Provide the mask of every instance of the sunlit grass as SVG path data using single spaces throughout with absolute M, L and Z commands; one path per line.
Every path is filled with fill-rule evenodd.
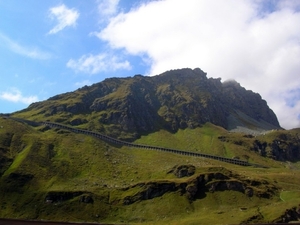
M 1 119 L 0 124 L 5 128 L 0 129 L 0 147 L 6 150 L 3 156 L 13 158 L 12 162 L 0 180 L 0 217 L 6 217 L 74 221 L 141 224 L 221 224 L 225 222 L 231 224 L 237 224 L 259 213 L 263 215 L 261 222 L 269 222 L 275 220 L 287 209 L 299 204 L 300 171 L 297 163 L 283 163 L 261 157 L 247 148 L 253 140 L 241 137 L 237 134 L 230 134 L 223 129 L 208 123 L 201 128 L 180 130 L 174 134 L 163 130 L 142 137 L 135 142 L 138 143 L 190 151 L 201 152 L 229 157 L 248 155 L 251 162 L 268 165 L 268 169 L 249 167 L 243 167 L 205 158 L 196 158 L 163 152 L 111 145 L 95 138 L 58 129 L 45 130 L 43 126 L 34 128 L 14 121 Z M 234 191 L 206 192 L 205 197 L 190 202 L 186 196 L 176 192 L 168 192 L 159 197 L 142 201 L 138 201 L 130 205 L 123 205 L 118 201 L 142 191 L 142 187 L 137 186 L 126 191 L 122 189 L 137 184 L 166 181 L 178 183 L 187 182 L 198 174 L 218 172 L 225 174 L 232 174 L 232 179 L 253 180 L 275 185 L 278 189 L 278 193 L 270 199 L 266 199 L 255 197 L 250 198 L 242 193 Z M 94 204 L 80 203 L 80 196 L 58 204 L 45 204 L 45 197 L 49 191 L 69 192 L 74 191 L 82 191 L 93 196 Z M 33 178 L 23 186 L 17 187 L 13 192 L 3 192 L 1 188 L 11 187 L 4 180 L 13 172 L 19 174 L 32 174 Z M 188 178 L 178 178 L 173 174 L 168 172 L 176 165 L 192 164 L 196 167 L 195 175 Z M 218 136 L 229 136 L 233 141 L 241 138 L 244 142 L 240 145 L 229 142 L 222 142 Z M 10 148 L 4 144 L 11 140 Z M 261 185 L 261 189 L 268 188 L 268 185 Z M 13 184 L 19 185 L 17 180 Z

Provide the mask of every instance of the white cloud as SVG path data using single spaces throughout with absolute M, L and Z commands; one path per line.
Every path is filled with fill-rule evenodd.
M 9 91 L 3 92 L 0 94 L 0 98 L 8 101 L 17 103 L 30 104 L 38 101 L 38 97 L 36 96 L 28 96 L 26 97 L 22 95 L 21 91 L 15 88 L 13 88 Z
M 46 52 L 42 51 L 36 47 L 29 47 L 21 45 L 18 43 L 14 41 L 5 35 L 0 33 L 0 47 L 1 45 L 5 48 L 7 48 L 11 51 L 17 54 L 31 58 L 35 59 L 39 59 L 43 60 L 48 59 L 51 57 L 51 54 Z
M 76 24 L 76 22 L 80 15 L 78 11 L 74 9 L 70 9 L 68 8 L 63 4 L 56 7 L 51 8 L 49 9 L 50 13 L 50 18 L 53 19 L 57 20 L 58 24 L 52 29 L 47 33 L 50 34 L 54 34 L 62 30 L 66 27 L 71 26 L 75 26 Z
M 99 0 L 97 1 L 98 5 L 98 8 L 99 14 L 106 17 L 109 16 L 116 14 L 118 10 L 118 6 L 119 0 Z
M 111 56 L 103 53 L 101 54 L 95 55 L 89 54 L 91 55 L 84 55 L 80 58 L 78 60 L 70 59 L 67 63 L 67 67 L 71 68 L 77 72 L 81 72 L 89 74 L 97 74 L 97 73 L 111 70 L 113 71 L 117 70 L 122 69 L 128 70 L 131 69 L 130 63 L 127 61 L 122 61 L 116 56 Z
M 300 87 L 300 30 L 296 28 L 300 25 L 299 1 L 288 0 L 282 1 L 242 0 L 189 0 L 185 1 L 179 0 L 150 1 L 126 13 L 120 13 L 111 19 L 106 28 L 96 34 L 101 40 L 107 41 L 113 49 L 125 49 L 130 55 L 147 55 L 151 61 L 151 67 L 148 73 L 154 75 L 172 69 L 189 67 L 193 68 L 199 67 L 208 73 L 210 77 L 220 77 L 224 80 L 229 79 L 235 79 L 243 86 L 256 92 L 260 93 L 277 115 L 282 126 L 286 128 L 291 128 L 300 124 L 297 112 L 300 99 L 298 98 L 293 106 L 289 105 L 290 97 L 285 94 Z

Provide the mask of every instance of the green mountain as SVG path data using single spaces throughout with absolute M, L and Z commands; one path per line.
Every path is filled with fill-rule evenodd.
M 261 99 L 260 95 L 246 90 L 234 81 L 221 83 L 220 79 L 207 78 L 205 73 L 199 69 L 182 69 L 169 71 L 155 77 L 146 77 L 139 75 L 126 78 L 111 78 L 90 86 L 86 86 L 75 91 L 55 96 L 45 101 L 32 104 L 26 109 L 15 114 L 20 117 L 38 120 L 48 120 L 99 131 L 115 137 L 131 140 L 139 138 L 141 134 L 148 134 L 163 129 L 176 133 L 180 129 L 199 127 L 207 122 L 217 125 L 230 130 L 240 127 L 249 129 L 253 132 L 280 128 L 276 116 L 265 101 Z
M 298 206 L 300 202 L 300 129 L 287 130 L 281 129 L 276 116 L 259 94 L 246 90 L 235 81 L 223 82 L 218 79 L 207 78 L 205 73 L 198 69 L 182 69 L 169 71 L 153 77 L 136 76 L 125 78 L 114 78 L 36 103 L 21 111 L 0 117 L 0 218 L 18 218 L 39 220 L 93 222 L 127 224 L 224 224 L 286 222 L 298 220 L 300 213 Z M 247 162 L 244 166 L 218 161 L 218 157 Z M 211 158 L 195 157 L 198 155 L 216 156 Z

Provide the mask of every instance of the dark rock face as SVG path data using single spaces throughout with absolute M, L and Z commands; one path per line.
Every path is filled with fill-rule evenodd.
M 176 177 L 181 178 L 181 177 L 192 176 L 195 172 L 195 168 L 196 170 L 195 166 L 191 165 L 178 165 L 180 166 L 175 166 L 167 173 L 173 173 Z
M 225 97 L 225 100 L 230 107 L 236 111 L 239 111 L 245 114 L 251 118 L 259 122 L 266 122 L 275 127 L 280 127 L 276 116 L 272 110 L 268 107 L 266 101 L 262 99 L 260 95 L 244 88 L 240 86 L 240 84 L 235 81 L 229 81 L 223 83 L 223 93 Z
M 220 191 L 229 190 L 235 190 L 240 192 L 244 192 L 245 188 L 243 184 L 241 182 L 233 181 L 215 181 L 217 182 L 213 182 L 206 185 L 210 192 Z
M 89 122 L 88 121 L 84 119 L 78 118 L 71 120 L 70 123 L 72 126 L 76 126 L 82 124 Z
M 139 134 L 152 132 L 159 129 L 165 129 L 175 132 L 179 129 L 183 129 L 188 127 L 193 128 L 197 127 L 207 122 L 226 128 L 233 128 L 232 121 L 237 121 L 240 115 L 249 118 L 257 122 L 257 127 L 261 123 L 269 124 L 272 128 L 280 128 L 279 124 L 275 115 L 264 100 L 262 100 L 260 95 L 244 89 L 235 81 L 221 83 L 220 79 L 207 78 L 206 73 L 198 69 L 186 69 L 172 70 L 153 77 L 146 77 L 139 75 L 130 78 L 111 78 L 88 87 L 87 86 L 72 92 L 55 96 L 46 101 L 32 104 L 27 110 L 44 108 L 39 112 L 50 117 L 55 115 L 57 120 L 76 125 L 89 122 L 85 120 L 80 120 L 75 116 L 79 114 L 92 114 L 97 115 L 98 121 L 92 121 L 93 124 L 97 123 L 102 126 L 109 126 L 111 130 L 117 134 L 124 132 L 135 135 Z M 60 119 L 56 117 L 65 113 Z M 65 103 L 69 100 L 69 104 Z M 234 115 L 231 119 L 230 115 Z
M 296 128 L 288 131 L 284 130 L 275 130 L 268 132 L 263 135 L 254 136 L 250 135 L 244 135 L 238 138 L 231 138 L 230 135 L 219 136 L 218 139 L 223 142 L 228 142 L 251 150 L 263 157 L 267 157 L 279 161 L 283 161 L 296 162 L 300 160 L 300 129 Z M 246 160 L 248 160 L 247 156 L 243 155 L 242 157 Z
M 14 192 L 23 193 L 24 189 L 25 186 L 30 183 L 30 182 L 34 177 L 34 175 L 30 174 L 25 174 L 21 173 L 13 172 L 3 179 L 3 183 L 1 185 L 2 190 L 0 191 L 7 192 Z
M 13 136 L 13 134 L 11 133 L 5 133 L 0 140 L 0 176 L 7 170 L 13 161 L 13 159 L 9 157 L 9 151 L 11 144 Z
M 196 181 L 192 182 L 186 186 L 185 191 L 186 191 L 186 195 L 189 200 L 195 200 L 197 195 L 198 193 L 199 195 L 200 190 L 203 190 L 203 186 L 201 189 L 198 181 L 199 180 L 194 180 Z
M 82 196 L 80 198 L 80 202 L 87 203 L 92 203 L 94 202 L 93 198 L 89 195 L 84 195 L 85 193 L 86 192 L 78 191 L 73 192 L 69 191 L 65 192 L 57 191 L 50 191 L 52 192 L 48 192 L 45 198 L 46 203 L 50 203 L 61 202 L 69 200 L 74 198 L 78 196 Z
M 93 203 L 94 201 L 92 197 L 93 196 L 87 195 L 83 195 L 82 197 L 81 195 L 80 201 L 84 203 Z
M 12 173 L 11 173 L 8 177 L 8 180 L 12 180 L 17 181 L 15 180 L 19 181 L 20 184 L 23 185 L 29 181 L 33 178 L 33 175 L 29 174 Z
M 128 205 L 133 203 L 137 201 L 146 200 L 161 196 L 167 192 L 172 192 L 178 190 L 178 188 L 175 183 L 169 182 L 164 182 L 160 183 L 155 183 L 139 184 L 137 185 L 142 185 L 144 188 L 144 190 L 140 192 L 133 196 L 128 196 L 124 198 L 123 203 L 124 205 Z
M 300 219 L 300 204 L 298 207 L 294 207 L 290 209 L 286 209 L 285 213 L 273 222 L 278 223 L 288 223 L 292 221 L 299 221 Z
M 2 175 L 5 171 L 11 164 L 13 161 L 14 160 L 5 156 L 1 155 L 1 151 L 2 152 L 6 150 L 2 148 L 0 148 L 0 176 L 2 176 Z
M 244 194 L 249 197 L 251 197 L 255 195 L 262 198 L 269 198 L 273 196 L 276 192 L 277 188 L 265 181 L 261 182 L 253 180 L 238 180 L 219 172 L 211 173 L 201 174 L 196 177 L 191 178 L 189 181 L 180 183 L 172 182 L 163 182 L 140 183 L 135 185 L 127 188 L 123 191 L 127 191 L 131 188 L 139 187 L 143 189 L 136 194 L 127 196 L 121 201 L 123 205 L 128 205 L 138 201 L 151 199 L 157 197 L 161 196 L 168 192 L 178 192 L 187 197 L 191 201 L 205 197 L 205 193 L 208 192 L 226 191 L 229 190 L 240 192 Z
M 267 157 L 273 158 L 274 160 L 283 161 L 288 161 L 295 162 L 299 160 L 300 158 L 300 141 L 298 135 L 293 135 L 292 133 L 286 134 L 280 134 L 271 141 L 270 142 L 257 140 L 254 140 L 252 149 L 251 150 L 256 152 L 262 156 Z

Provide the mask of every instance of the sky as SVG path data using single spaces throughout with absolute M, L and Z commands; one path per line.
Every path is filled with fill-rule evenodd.
M 247 89 L 260 94 L 277 116 L 281 126 L 286 129 L 300 127 L 300 0 L 294 0 L 136 0 L 49 0 L 45 1 L 35 0 L 0 0 L 0 113 L 8 113 L 23 109 L 34 102 L 45 100 L 55 95 L 75 90 L 85 85 L 90 85 L 111 77 L 125 77 L 137 75 L 154 76 L 171 69 L 188 68 L 199 68 L 206 72 L 208 77 L 220 78 L 224 81 L 234 79 Z

